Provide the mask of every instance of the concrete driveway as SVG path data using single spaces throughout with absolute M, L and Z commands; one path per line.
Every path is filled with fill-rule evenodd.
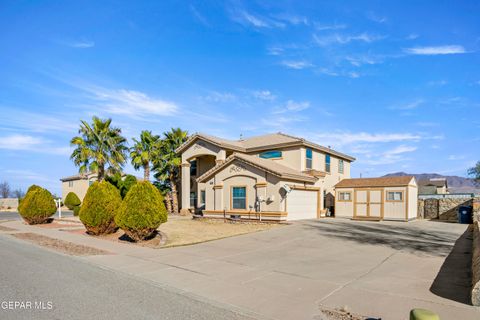
M 257 318 L 282 319 L 326 319 L 321 310 L 346 307 L 355 314 L 385 319 L 408 319 L 409 310 L 416 307 L 426 308 L 439 313 L 442 319 L 480 319 L 480 309 L 469 305 L 471 249 L 471 234 L 465 225 L 429 221 L 397 222 L 364 222 L 341 219 L 321 219 L 310 221 L 305 221 L 274 229 L 190 246 L 162 249 L 151 249 L 108 241 L 57 230 L 27 226 L 17 221 L 1 224 L 15 229 L 19 232 L 34 232 L 76 243 L 80 243 L 107 251 L 112 254 L 77 258 L 84 261 L 151 281 L 160 286 L 223 305 Z
M 440 314 L 442 319 L 480 319 L 480 310 L 469 305 L 471 246 L 471 234 L 464 225 L 425 221 L 404 222 L 362 222 L 337 219 L 323 219 L 296 223 L 282 228 L 184 247 L 153 251 L 131 251 L 124 255 L 87 257 L 89 261 L 125 272 L 213 300 L 255 312 L 260 316 L 279 319 L 324 319 L 320 310 L 346 306 L 352 313 L 385 319 L 408 319 L 409 310 L 416 307 L 427 308 Z

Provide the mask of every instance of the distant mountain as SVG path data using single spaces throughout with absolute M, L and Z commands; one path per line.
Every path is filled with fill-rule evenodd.
M 416 180 L 421 180 L 435 178 L 447 178 L 448 187 L 451 193 L 474 192 L 480 192 L 480 185 L 476 185 L 474 179 L 457 176 L 447 176 L 434 173 L 411 174 L 403 172 L 397 172 L 395 173 L 391 173 L 383 176 L 385 177 L 394 176 L 415 176 Z

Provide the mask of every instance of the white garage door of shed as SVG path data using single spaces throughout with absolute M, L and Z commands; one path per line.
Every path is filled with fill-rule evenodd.
M 304 190 L 292 190 L 287 197 L 287 220 L 313 219 L 317 218 L 318 196 L 318 191 Z

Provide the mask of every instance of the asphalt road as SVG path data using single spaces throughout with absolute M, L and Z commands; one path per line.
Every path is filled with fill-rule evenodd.
M 0 211 L 0 220 L 19 220 L 22 218 L 21 217 L 18 212 L 14 212 Z M 73 211 L 62 211 L 62 217 L 72 217 L 73 215 Z M 56 218 L 58 218 L 58 212 L 56 212 L 53 217 Z
M 226 310 L 224 306 L 214 305 L 191 296 L 167 290 L 119 273 L 95 267 L 78 259 L 58 254 L 0 235 L 0 319 L 116 319 L 252 319 L 232 311 Z M 29 302 L 33 309 L 25 309 Z M 34 309 L 35 303 L 39 309 Z

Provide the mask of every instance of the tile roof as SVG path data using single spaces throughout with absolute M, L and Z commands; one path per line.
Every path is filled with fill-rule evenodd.
M 281 178 L 292 180 L 310 182 L 312 183 L 318 180 L 314 177 L 278 163 L 273 160 L 269 160 L 260 158 L 256 156 L 249 155 L 238 153 L 234 153 L 227 158 L 225 162 L 217 165 L 210 169 L 197 179 L 198 182 L 202 182 L 206 180 L 215 173 L 219 171 L 235 160 L 238 160 L 269 172 Z
M 177 152 L 181 152 L 197 139 L 202 139 L 218 146 L 224 148 L 245 153 L 274 148 L 279 147 L 302 145 L 325 152 L 354 162 L 355 158 L 345 154 L 306 140 L 302 138 L 292 136 L 279 132 L 280 133 L 275 133 L 252 137 L 239 140 L 230 140 L 200 133 L 192 135 L 189 139 L 176 150 Z
M 415 177 L 411 176 L 400 176 L 396 177 L 391 177 L 369 178 L 365 178 L 345 179 L 341 181 L 334 186 L 337 188 L 343 188 L 366 187 L 385 187 L 404 186 L 408 185 L 413 178 Z

